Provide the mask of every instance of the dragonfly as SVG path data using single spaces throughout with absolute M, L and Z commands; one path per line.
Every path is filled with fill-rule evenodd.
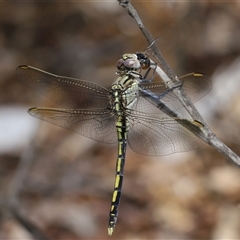
M 159 98 L 164 106 L 174 110 L 179 110 L 182 106 L 171 90 L 167 89 L 164 83 L 159 79 L 155 79 L 154 74 L 154 69 L 158 63 L 152 63 L 151 59 L 144 53 L 137 52 L 124 54 L 117 62 L 117 77 L 109 89 L 95 83 L 78 79 L 60 76 L 49 73 L 31 66 L 23 65 L 19 66 L 16 70 L 17 76 L 24 82 L 35 89 L 62 108 L 57 108 L 35 107 L 29 109 L 28 113 L 32 116 L 64 128 L 69 129 L 86 137 L 102 143 L 117 143 L 118 147 L 114 188 L 112 196 L 108 225 L 108 234 L 112 236 L 118 217 L 118 212 L 122 190 L 127 143 L 132 150 L 138 153 L 146 155 L 166 155 L 178 152 L 187 151 L 194 149 L 204 144 L 198 137 L 179 123 L 177 118 L 167 116 L 164 112 L 160 111 L 158 106 L 151 100 L 152 96 Z M 211 88 L 211 80 L 203 74 L 199 73 L 191 73 L 178 78 L 183 89 L 193 102 L 197 101 L 207 93 Z M 153 74 L 149 73 L 153 68 Z

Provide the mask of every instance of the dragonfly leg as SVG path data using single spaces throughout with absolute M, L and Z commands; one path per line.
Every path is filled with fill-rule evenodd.
M 152 82 L 155 76 L 157 66 L 155 63 L 151 65 L 153 65 L 153 67 L 149 67 L 144 75 L 141 79 L 141 83 L 147 83 Z M 147 79 L 148 76 L 151 70 L 153 71 L 151 76 L 150 79 Z

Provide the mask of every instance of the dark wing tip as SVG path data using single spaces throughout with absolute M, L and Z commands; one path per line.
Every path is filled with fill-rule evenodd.
M 22 70 L 27 69 L 30 67 L 27 65 L 21 65 L 17 67 L 16 70 L 17 71 L 19 69 L 24 69 Z
M 37 107 L 33 107 L 29 109 L 27 110 L 29 111 L 27 111 L 29 115 L 34 115 L 38 109 Z
M 33 108 L 28 109 L 28 112 L 37 110 L 39 108 L 35 107 L 31 107 Z
M 21 65 L 17 67 L 15 72 L 17 72 L 15 73 L 19 76 L 20 75 L 22 71 L 26 70 L 30 67 L 27 65 Z
M 25 69 L 29 67 L 28 65 L 22 65 L 18 66 L 18 68 Z
M 193 75 L 195 77 L 201 77 L 205 76 L 205 77 L 207 76 L 203 73 L 198 72 L 194 72 Z

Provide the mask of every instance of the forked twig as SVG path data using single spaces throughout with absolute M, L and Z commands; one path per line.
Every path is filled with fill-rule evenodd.
M 235 164 L 240 168 L 240 157 L 235 153 L 219 139 L 217 137 L 210 129 L 207 125 L 204 120 L 191 101 L 184 91 L 181 87 L 174 87 L 179 85 L 179 80 L 177 76 L 170 67 L 164 58 L 156 44 L 153 37 L 144 25 L 142 21 L 137 12 L 129 0 L 117 0 L 121 6 L 127 9 L 129 14 L 136 22 L 151 49 L 159 63 L 157 70 L 157 72 L 163 80 L 167 88 L 173 88 L 173 92 L 180 102 L 190 115 L 194 121 L 184 119 L 180 119 L 178 122 L 200 138 L 225 156 L 229 160 Z M 171 117 L 173 117 L 172 111 L 168 112 L 164 112 Z M 160 100 L 156 98 L 151 99 L 158 104 Z

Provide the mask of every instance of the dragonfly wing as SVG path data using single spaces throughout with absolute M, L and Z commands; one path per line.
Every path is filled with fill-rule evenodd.
M 130 123 L 130 127 L 128 137 L 128 143 L 132 150 L 139 153 L 146 155 L 166 155 L 178 152 L 182 152 L 191 150 L 197 148 L 205 143 L 195 135 L 180 124 L 172 118 L 162 118 L 157 115 L 149 115 L 145 113 L 134 111 L 129 111 L 128 118 Z
M 211 90 L 212 86 L 211 80 L 206 76 L 202 74 L 198 73 L 192 73 L 179 77 L 180 81 L 183 83 L 182 87 L 184 91 L 191 100 L 192 102 L 196 102 L 204 96 Z M 159 80 L 155 81 L 155 80 L 150 83 L 141 84 L 142 87 L 150 91 L 160 98 L 162 102 L 163 102 L 169 107 L 173 110 L 177 110 L 183 107 L 172 91 L 168 91 L 165 85 L 162 81 L 163 80 Z M 151 97 L 149 97 L 145 95 L 146 99 L 150 99 L 148 100 L 151 101 Z
M 199 73 L 191 73 L 180 77 L 179 78 L 183 83 L 183 89 L 185 92 L 193 102 L 195 102 L 202 98 L 204 96 L 210 91 L 212 87 L 212 83 L 210 79 L 206 75 Z
M 32 108 L 27 112 L 32 116 L 64 128 L 69 129 L 86 137 L 100 142 L 107 143 L 117 143 L 117 137 L 115 123 L 115 118 L 110 110 L 100 109 L 87 110 L 75 109 L 68 109 L 46 108 Z
M 140 95 L 141 96 L 138 96 L 136 103 L 134 106 L 134 110 L 141 112 L 143 112 L 149 114 L 157 114 L 162 117 L 167 117 L 167 116 L 163 111 L 159 111 L 159 108 L 157 108 L 156 104 L 152 99 L 148 97 L 144 97 Z
M 17 76 L 24 82 L 34 88 L 43 95 L 47 97 L 54 102 L 66 108 L 74 109 L 75 108 L 85 109 L 94 108 L 104 108 L 108 107 L 109 103 L 109 94 L 108 90 L 96 84 L 78 79 L 71 78 L 59 76 L 46 72 L 30 66 L 22 65 L 17 68 L 16 71 Z

